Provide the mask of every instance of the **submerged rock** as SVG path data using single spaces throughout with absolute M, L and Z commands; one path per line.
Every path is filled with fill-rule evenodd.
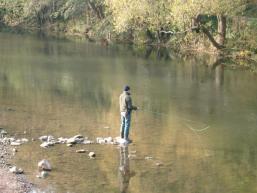
M 41 178 L 45 178 L 50 174 L 46 171 L 41 171 L 39 175 L 38 175 L 35 177 Z
M 146 156 L 145 159 L 146 160 L 152 160 L 154 158 L 150 156 Z
M 96 156 L 97 155 L 93 152 L 91 152 L 88 154 L 90 158 L 95 158 Z
M 52 168 L 48 160 L 42 159 L 44 160 L 41 160 L 38 164 L 38 168 L 39 170 L 50 171 L 52 170 Z
M 162 166 L 164 165 L 160 162 L 155 163 L 156 166 Z

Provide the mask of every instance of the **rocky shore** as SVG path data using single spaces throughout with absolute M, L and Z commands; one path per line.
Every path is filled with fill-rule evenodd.
M 0 187 L 0 192 L 3 193 L 27 193 L 32 192 L 33 184 L 27 181 L 24 175 L 23 174 L 13 173 L 9 170 L 13 167 L 9 162 L 10 160 L 13 155 L 13 151 L 15 151 L 12 146 L 4 142 L 3 138 L 0 138 Z M 24 172 L 19 172 L 22 173 Z

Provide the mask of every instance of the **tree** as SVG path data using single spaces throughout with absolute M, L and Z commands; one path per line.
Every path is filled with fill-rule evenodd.
M 175 0 L 172 6 L 172 12 L 176 22 L 177 26 L 185 26 L 189 27 L 192 26 L 197 28 L 201 30 L 205 34 L 206 34 L 209 39 L 215 48 L 220 49 L 224 47 L 226 36 L 226 22 L 227 16 L 231 16 L 236 14 L 242 9 L 242 5 L 246 4 L 247 0 L 211 0 L 213 1 L 205 0 L 185 0 L 183 1 L 179 0 Z M 217 31 L 218 37 L 216 40 L 206 27 L 202 24 L 201 17 L 205 15 L 215 15 L 217 19 L 218 23 L 218 27 Z

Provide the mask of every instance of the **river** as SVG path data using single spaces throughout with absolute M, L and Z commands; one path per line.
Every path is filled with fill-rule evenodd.
M 169 60 L 161 54 L 149 53 L 126 46 L 114 46 L 104 47 L 97 44 L 34 36 L 0 33 L 0 126 L 6 128 L 9 133 L 18 137 L 27 137 L 30 142 L 19 147 L 12 163 L 24 169 L 29 180 L 48 193 L 103 193 L 127 192 L 132 193 L 244 193 L 257 192 L 257 76 L 248 71 L 231 70 L 207 56 L 181 56 L 169 54 Z M 130 85 L 133 101 L 140 109 L 132 115 L 131 137 L 134 142 L 124 149 L 114 145 L 103 145 L 95 144 L 70 147 L 61 144 L 47 149 L 40 148 L 40 141 L 31 141 L 43 135 L 52 135 L 56 137 L 71 137 L 77 134 L 81 134 L 93 140 L 97 137 L 119 136 L 120 119 L 118 101 L 119 95 L 126 84 Z M 42 159 L 48 159 L 54 169 L 46 179 L 37 179 L 37 163 Z M 74 151 L 82 148 L 96 153 L 96 159 L 89 159 L 87 154 L 79 154 Z

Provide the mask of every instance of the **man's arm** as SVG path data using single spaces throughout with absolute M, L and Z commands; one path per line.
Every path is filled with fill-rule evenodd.
M 137 107 L 132 105 L 132 98 L 129 96 L 127 97 L 126 98 L 127 109 L 129 112 L 133 110 L 137 110 Z

